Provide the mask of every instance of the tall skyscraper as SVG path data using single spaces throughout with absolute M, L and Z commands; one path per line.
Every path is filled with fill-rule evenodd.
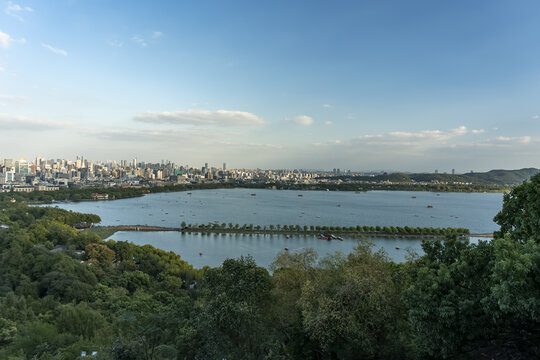
M 227 164 L 225 161 L 223 164 L 223 170 L 227 170 Z
M 13 159 L 4 159 L 4 165 L 6 168 L 10 168 L 14 167 L 14 163 Z
M 28 175 L 29 174 L 29 170 L 28 163 L 27 161 L 23 159 L 20 159 L 15 162 L 15 173 L 20 174 Z

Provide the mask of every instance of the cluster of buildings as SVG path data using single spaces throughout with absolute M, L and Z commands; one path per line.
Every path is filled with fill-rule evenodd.
M 172 162 L 163 160 L 159 163 L 149 163 L 137 161 L 137 159 L 116 161 L 112 160 L 104 161 L 92 161 L 78 155 L 76 160 L 60 159 L 45 159 L 38 156 L 33 162 L 25 159 L 6 159 L 0 160 L 0 191 L 16 191 L 20 192 L 43 191 L 53 191 L 65 187 L 101 187 L 101 188 L 144 185 L 151 186 L 158 186 L 193 183 L 212 183 L 235 182 L 239 183 L 260 182 L 283 182 L 312 183 L 321 173 L 299 170 L 293 170 L 229 169 L 225 162 L 221 168 L 211 167 L 206 163 L 200 168 L 184 165 L 179 165 Z

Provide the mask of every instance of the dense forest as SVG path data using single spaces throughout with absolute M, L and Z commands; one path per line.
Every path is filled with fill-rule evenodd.
M 346 255 L 338 253 L 320 258 L 313 250 L 279 253 L 269 270 L 258 266 L 250 257 L 225 260 L 221 267 L 195 269 L 176 254 L 125 242 L 104 241 L 93 232 L 75 230 L 100 221 L 98 216 L 64 211 L 56 208 L 32 207 L 8 201 L 0 202 L 0 359 L 77 359 L 81 358 L 104 359 L 431 359 L 535 359 L 540 357 L 540 174 L 505 195 L 502 211 L 494 218 L 501 228 L 493 241 L 480 241 L 476 244 L 450 234 L 444 239 L 423 240 L 424 256 L 411 255 L 406 263 L 393 263 L 383 251 L 374 252 L 369 243 L 360 242 L 353 253 Z

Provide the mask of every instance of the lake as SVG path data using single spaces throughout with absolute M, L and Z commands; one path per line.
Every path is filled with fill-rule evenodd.
M 313 236 L 299 236 L 242 234 L 186 233 L 167 231 L 157 232 L 117 232 L 108 239 L 119 241 L 128 241 L 138 245 L 144 245 L 149 244 L 157 248 L 167 251 L 172 251 L 180 255 L 182 259 L 191 264 L 196 268 L 207 266 L 215 267 L 221 265 L 226 258 L 237 258 L 241 256 L 252 255 L 259 266 L 268 267 L 279 252 L 287 248 L 291 251 L 301 250 L 307 248 L 313 248 L 321 257 L 339 251 L 345 254 L 352 252 L 359 242 L 360 238 L 345 238 L 341 241 L 328 241 L 320 240 Z M 374 252 L 382 248 L 393 261 L 405 262 L 410 250 L 420 255 L 424 253 L 421 248 L 421 239 L 405 238 L 370 237 L 364 240 L 372 242 Z M 479 238 L 472 238 L 471 242 L 477 242 Z
M 183 221 L 189 224 L 207 224 L 211 222 L 239 224 L 270 225 L 296 225 L 361 226 L 461 227 L 470 229 L 472 234 L 490 233 L 499 228 L 492 220 L 502 206 L 503 193 L 442 193 L 398 191 L 342 192 L 272 190 L 255 189 L 221 189 L 151 194 L 142 197 L 119 200 L 55 204 L 60 208 L 99 215 L 102 220 L 101 225 L 146 225 L 179 227 Z M 349 254 L 357 244 L 358 238 L 346 238 L 342 241 L 323 241 L 311 236 L 257 235 L 227 234 L 184 234 L 177 232 L 118 232 L 109 239 L 129 241 L 139 245 L 149 244 L 167 251 L 173 251 L 197 268 L 205 266 L 219 266 L 225 259 L 251 254 L 259 265 L 268 267 L 277 253 L 287 247 L 291 251 L 309 247 L 314 248 L 321 256 L 338 251 Z M 369 239 L 375 244 L 375 249 L 383 248 L 394 261 L 404 262 L 408 247 L 421 255 L 421 240 L 408 238 L 374 238 Z
M 177 227 L 183 222 L 195 224 L 206 224 L 210 222 L 263 225 L 313 225 L 346 226 L 366 225 L 373 226 L 452 227 L 461 227 L 470 229 L 471 233 L 489 233 L 499 228 L 492 220 L 502 206 L 503 193 L 443 193 L 399 191 L 339 192 L 250 189 L 220 189 L 150 194 L 142 197 L 110 201 L 100 201 L 56 204 L 59 208 L 98 215 L 102 218 L 101 225 L 147 225 Z

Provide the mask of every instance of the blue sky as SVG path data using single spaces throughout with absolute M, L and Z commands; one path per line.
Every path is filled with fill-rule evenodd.
M 80 154 L 91 159 L 138 159 L 149 161 L 168 159 L 184 164 L 200 165 L 206 162 L 216 166 L 226 161 L 230 167 L 288 168 L 429 171 L 478 171 L 499 168 L 540 167 L 540 4 L 536 1 L 257 1 L 59 1 L 11 1 L 0 3 L 0 157 L 73 157 Z

